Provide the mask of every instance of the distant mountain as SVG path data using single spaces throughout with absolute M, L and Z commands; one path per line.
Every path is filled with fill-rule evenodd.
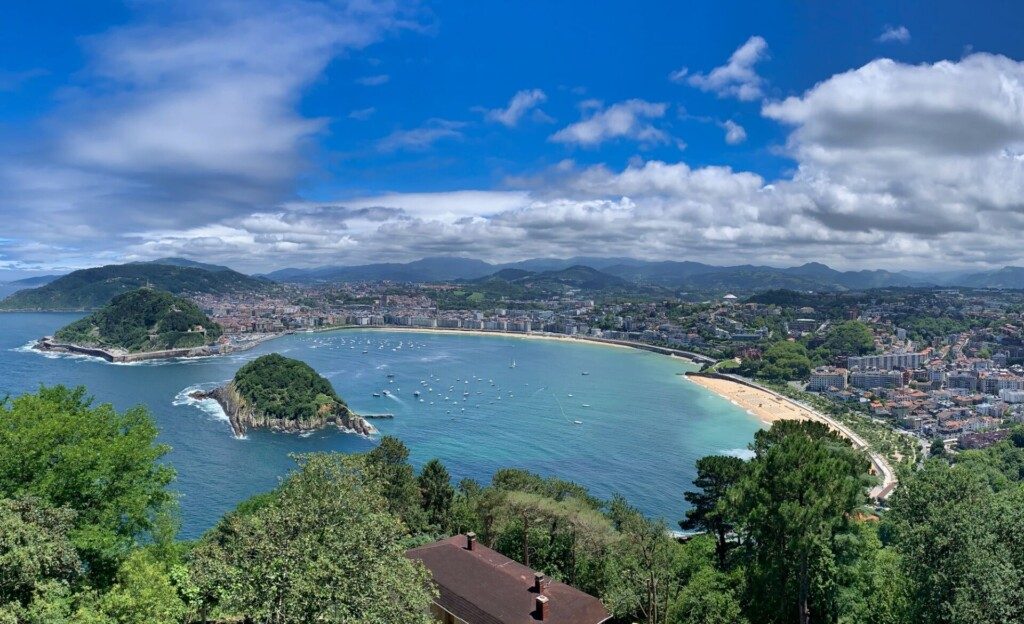
M 979 288 L 1024 289 L 1024 267 L 1006 266 L 1001 269 L 970 274 L 953 279 L 950 285 L 955 285 Z
M 58 275 L 43 275 L 6 282 L 0 282 L 0 299 L 20 290 L 39 287 L 53 281 L 62 276 Z
M 857 290 L 871 288 L 899 286 L 926 286 L 928 282 L 906 275 L 882 270 L 841 272 L 820 263 L 808 263 L 797 267 L 783 268 L 764 266 L 745 265 L 722 267 L 687 261 L 683 262 L 664 261 L 629 265 L 618 265 L 607 267 L 604 271 L 631 281 L 671 287 L 698 290 L 755 290 L 778 289 L 811 290 Z
M 431 257 L 407 263 L 385 263 L 351 266 L 328 267 L 309 269 L 287 268 L 264 275 L 275 281 L 295 283 L 325 283 L 355 281 L 390 281 L 403 282 L 446 281 L 478 278 L 492 273 L 497 269 L 494 265 L 479 260 L 457 257 Z
M 214 272 L 223 271 L 232 271 L 231 267 L 200 262 L 184 258 L 176 257 L 166 257 L 155 260 L 140 262 L 142 264 L 157 264 L 184 267 L 196 268 Z
M 117 295 L 146 285 L 178 295 L 205 293 L 247 293 L 268 291 L 273 285 L 264 280 L 253 278 L 231 270 L 209 271 L 199 268 L 147 263 L 132 263 L 120 265 L 111 265 L 75 271 L 38 288 L 21 290 L 0 301 L 0 309 L 11 310 L 71 310 L 94 309 L 104 305 Z
M 589 266 L 577 265 L 558 270 L 536 272 L 515 268 L 506 268 L 484 277 L 466 281 L 470 283 L 494 286 L 498 283 L 504 283 L 514 287 L 544 291 L 553 290 L 560 290 L 565 287 L 578 288 L 584 290 L 604 290 L 618 288 L 631 288 L 631 284 L 623 279 L 597 270 Z
M 880 270 L 838 271 L 820 263 L 808 263 L 797 267 L 781 268 L 755 265 L 717 266 L 691 261 L 647 261 L 628 258 L 581 257 L 570 258 L 539 258 L 504 264 L 496 264 L 460 257 L 444 257 L 430 258 L 408 263 L 393 263 L 309 269 L 283 269 L 266 275 L 276 281 L 299 283 L 326 283 L 350 281 L 389 281 L 408 282 L 474 280 L 493 276 L 511 282 L 524 276 L 520 274 L 501 275 L 502 271 L 511 270 L 526 271 L 536 274 L 566 270 L 576 267 L 588 267 L 635 285 L 699 291 L 788 289 L 810 291 L 841 291 L 888 287 L 929 286 L 940 282 L 917 275 Z

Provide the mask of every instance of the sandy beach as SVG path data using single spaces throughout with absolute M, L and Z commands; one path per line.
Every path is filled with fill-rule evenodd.
M 827 416 L 815 412 L 794 402 L 765 390 L 745 385 L 734 380 L 710 377 L 687 375 L 687 379 L 724 398 L 747 411 L 768 426 L 777 421 L 784 420 L 816 420 L 824 423 L 850 441 L 855 448 L 864 450 L 868 455 L 872 464 L 872 472 L 881 477 L 880 483 L 871 489 L 870 496 L 874 499 L 883 499 L 888 497 L 896 487 L 898 482 L 895 472 L 885 457 L 880 453 L 871 449 L 869 444 L 860 436 L 848 427 Z
M 747 411 L 768 425 L 780 420 L 794 420 L 817 419 L 815 415 L 809 410 L 777 397 L 768 392 L 725 379 L 697 376 L 686 376 L 688 380 L 709 390 Z

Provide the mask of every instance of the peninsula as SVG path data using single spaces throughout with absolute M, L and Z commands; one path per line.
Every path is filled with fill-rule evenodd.
M 195 399 L 214 399 L 219 403 L 227 415 L 236 436 L 244 435 L 248 428 L 269 428 L 277 431 L 298 432 L 319 429 L 332 424 L 345 431 L 366 435 L 374 433 L 376 429 L 362 417 L 352 412 L 334 390 L 330 383 L 306 363 L 274 353 L 262 356 L 241 367 L 227 384 L 208 392 L 194 392 L 190 396 Z
M 210 355 L 221 351 L 222 327 L 208 317 L 191 301 L 151 288 L 140 288 L 116 296 L 106 305 L 93 313 L 58 330 L 53 337 L 47 337 L 37 343 L 36 348 L 43 351 L 61 351 L 102 357 L 110 361 L 124 362 L 148 359 Z

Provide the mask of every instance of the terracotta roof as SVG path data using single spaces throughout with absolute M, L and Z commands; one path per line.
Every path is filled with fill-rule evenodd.
M 439 591 L 438 605 L 456 616 L 473 624 L 534 624 L 539 621 L 535 610 L 537 595 L 534 590 L 535 571 L 478 543 L 470 551 L 465 547 L 467 538 L 463 535 L 459 535 L 407 551 L 406 556 L 422 562 L 431 573 Z M 609 614 L 599 599 L 563 583 L 545 579 L 543 594 L 549 598 L 546 624 L 598 624 L 609 619 Z

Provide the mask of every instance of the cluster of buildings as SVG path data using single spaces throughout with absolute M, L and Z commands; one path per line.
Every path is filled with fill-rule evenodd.
M 977 445 L 975 433 L 1005 431 L 1008 422 L 1024 422 L 1024 369 L 1019 365 L 1008 367 L 1000 366 L 999 361 L 1005 362 L 1005 358 L 962 358 L 950 361 L 936 358 L 930 359 L 923 353 L 891 353 L 880 355 L 848 358 L 848 367 L 824 366 L 812 370 L 807 390 L 820 393 L 837 401 L 856 402 L 868 409 L 872 415 L 889 419 L 896 425 L 928 438 L 961 439 L 965 446 Z M 1001 438 L 997 436 L 982 436 L 990 442 Z

